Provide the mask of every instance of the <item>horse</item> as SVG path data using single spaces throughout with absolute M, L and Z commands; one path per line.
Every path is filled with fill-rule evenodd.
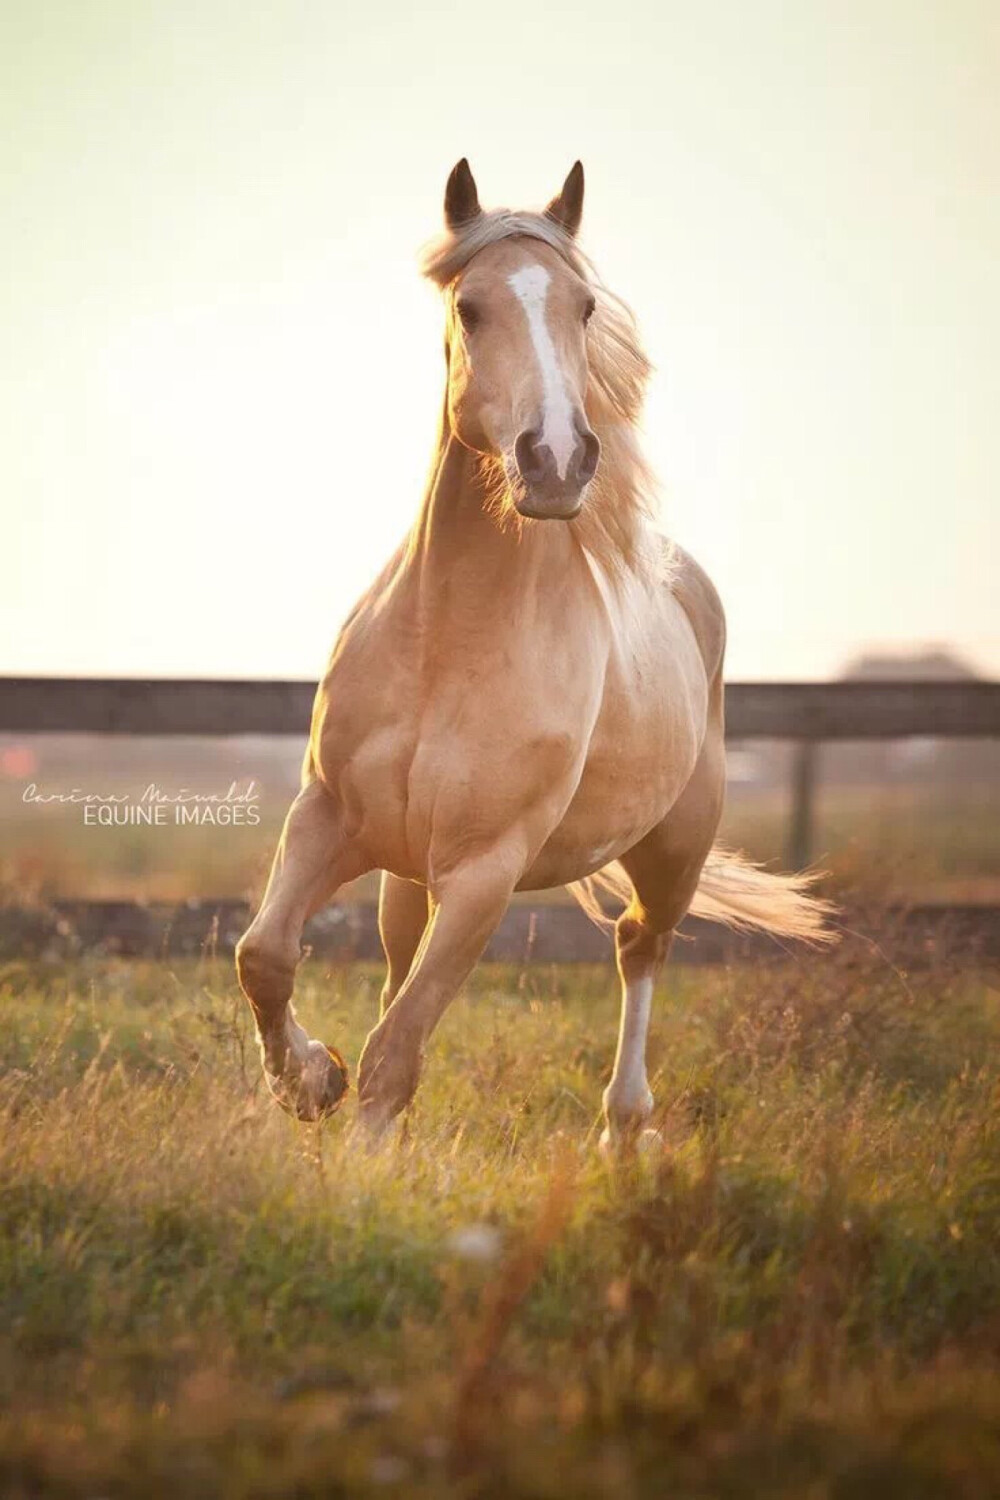
M 611 892 L 625 905 L 613 928 L 622 999 L 617 1051 L 603 1102 L 605 1147 L 642 1135 L 654 1107 L 644 1058 L 654 990 L 678 924 L 687 912 L 808 942 L 828 940 L 827 905 L 811 890 L 811 876 L 773 874 L 716 845 L 725 787 L 723 663 L 726 625 L 718 594 L 701 566 L 656 528 L 655 484 L 641 451 L 636 428 L 650 371 L 629 308 L 607 290 L 578 245 L 585 177 L 578 161 L 544 211 L 483 210 L 465 157 L 446 181 L 443 234 L 424 251 L 423 270 L 443 292 L 447 383 L 433 461 L 417 517 L 404 541 L 346 619 L 317 691 L 300 790 L 288 813 L 260 908 L 237 947 L 238 980 L 253 1010 L 267 1087 L 284 1109 L 306 1121 L 333 1113 L 348 1092 L 348 1070 L 338 1051 L 306 1035 L 291 1000 L 303 924 L 347 882 L 380 869 L 379 924 L 388 967 L 378 1017 L 358 1063 L 358 1115 L 373 1138 L 382 1135 L 415 1094 L 428 1040 L 496 930 L 514 892 L 566 886 L 596 920 L 605 920 L 601 894 Z

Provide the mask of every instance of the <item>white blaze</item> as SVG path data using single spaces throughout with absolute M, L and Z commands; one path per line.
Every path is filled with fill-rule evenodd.
M 563 375 L 545 317 L 546 295 L 551 276 L 544 266 L 530 262 L 508 278 L 508 283 L 518 298 L 525 312 L 542 379 L 544 393 L 541 444 L 549 447 L 553 454 L 560 479 L 564 479 L 578 440 L 574 419 L 573 406 L 568 396 Z

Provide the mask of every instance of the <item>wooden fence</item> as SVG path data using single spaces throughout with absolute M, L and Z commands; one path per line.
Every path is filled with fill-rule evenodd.
M 1000 737 L 1000 682 L 966 681 L 842 681 L 826 683 L 735 682 L 727 686 L 727 737 L 731 740 L 769 739 L 795 741 L 787 852 L 789 865 L 800 868 L 808 862 L 812 849 L 817 744 L 830 740 L 896 739 L 912 737 Z M 315 685 L 306 681 L 0 677 L 0 732 L 229 736 L 255 734 L 307 737 Z

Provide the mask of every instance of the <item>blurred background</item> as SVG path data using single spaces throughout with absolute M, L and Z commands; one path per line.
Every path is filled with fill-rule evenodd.
M 1000 469 L 1000 155 L 1000 11 L 988 0 L 658 3 L 562 8 L 372 5 L 353 11 L 303 0 L 271 6 L 54 2 L 0 13 L 0 318 L 0 477 L 8 562 L 0 598 L 1 672 L 23 674 L 316 678 L 341 618 L 409 524 L 420 498 L 443 381 L 438 295 L 417 277 L 416 251 L 438 229 L 444 179 L 457 156 L 469 155 L 484 203 L 542 204 L 580 156 L 589 180 L 583 240 L 609 285 L 634 307 L 656 371 L 647 411 L 647 446 L 663 481 L 663 525 L 706 564 L 728 606 L 732 679 L 996 676 L 1000 654 L 994 582 Z M 3 885 L 8 892 L 179 899 L 256 891 L 298 772 L 302 742 L 157 740 L 9 735 L 0 740 Z M 997 900 L 1000 883 L 996 742 L 941 739 L 822 747 L 814 849 L 845 876 L 906 899 Z M 252 776 L 262 789 L 258 828 L 84 829 L 78 809 L 25 807 L 24 785 L 136 793 L 150 781 L 212 790 Z M 733 746 L 727 835 L 763 859 L 780 855 L 787 821 L 788 746 Z

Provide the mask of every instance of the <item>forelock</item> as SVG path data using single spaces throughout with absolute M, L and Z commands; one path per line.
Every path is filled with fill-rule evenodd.
M 480 251 L 503 240 L 516 237 L 529 238 L 544 243 L 554 250 L 585 280 L 590 279 L 583 259 L 573 241 L 557 222 L 544 214 L 499 209 L 481 213 L 474 219 L 454 230 L 448 230 L 425 248 L 421 256 L 420 265 L 422 273 L 443 289 L 456 279 Z

